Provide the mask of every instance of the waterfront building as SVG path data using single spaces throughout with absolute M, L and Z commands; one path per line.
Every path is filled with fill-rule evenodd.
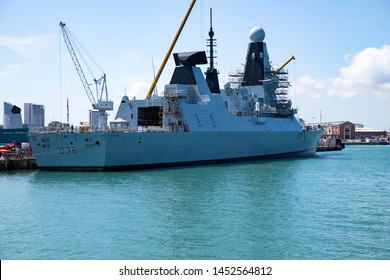
M 101 112 L 99 111 L 93 110 L 89 110 L 89 124 L 91 128 L 101 128 L 106 126 L 107 122 L 107 116 L 109 115 L 105 115 L 105 118 L 103 122 L 102 123 L 101 116 Z
M 3 111 L 3 123 L 4 129 L 16 129 L 23 128 L 23 125 L 21 115 L 21 108 L 8 102 L 4 102 L 3 105 L 4 110 Z
M 24 106 L 24 122 L 25 126 L 29 128 L 34 127 L 44 127 L 45 125 L 45 110 L 44 105 L 35 104 L 31 103 L 25 103 Z
M 333 136 L 337 138 L 339 138 L 343 140 L 348 140 L 355 139 L 356 135 L 356 131 L 355 133 L 356 128 L 354 123 L 347 121 L 341 121 L 337 122 L 333 122 L 325 123 L 324 125 L 325 129 L 324 136 Z
M 376 139 L 383 138 L 387 137 L 388 133 L 386 130 L 384 130 L 369 128 L 359 127 L 361 128 L 356 128 L 355 132 L 356 134 L 356 139 L 367 139 L 365 138 L 372 139 Z
M 325 123 L 324 126 L 325 129 L 323 137 L 324 138 L 332 137 L 339 138 L 344 141 L 351 140 L 377 139 L 384 138 L 388 137 L 388 132 L 385 130 L 364 127 L 362 124 L 355 124 L 351 122 L 347 121 L 341 121 L 339 122 L 333 122 Z

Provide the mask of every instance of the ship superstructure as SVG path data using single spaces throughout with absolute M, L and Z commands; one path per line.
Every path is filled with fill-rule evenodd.
M 260 28 L 251 29 L 244 71 L 230 75 L 231 80 L 220 90 L 218 80 L 218 72 L 212 64 L 204 75 L 199 65 L 208 64 L 205 51 L 196 52 L 174 53 L 176 67 L 170 81 L 165 87 L 162 95 L 140 100 L 123 96 L 114 120 L 106 131 L 96 132 L 90 129 L 79 131 L 56 130 L 49 132 L 30 132 L 29 138 L 38 166 L 43 169 L 91 170 L 129 169 L 162 166 L 184 165 L 225 161 L 234 161 L 286 156 L 313 155 L 316 151 L 318 142 L 323 132 L 322 128 L 305 126 L 303 122 L 295 117 L 296 112 L 288 98 L 287 91 L 289 85 L 286 71 L 281 67 L 277 69 L 271 66 L 267 49 L 264 30 Z M 214 32 L 210 32 L 210 43 L 214 46 Z

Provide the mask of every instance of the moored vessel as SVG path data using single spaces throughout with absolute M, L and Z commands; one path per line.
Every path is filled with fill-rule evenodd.
M 251 30 L 244 71 L 232 74 L 229 82 L 219 89 L 218 72 L 214 67 L 212 48 L 210 54 L 210 64 L 204 76 L 199 65 L 208 64 L 205 51 L 174 54 L 176 67 L 169 83 L 161 96 L 152 96 L 148 93 L 146 99 L 133 99 L 123 96 L 114 120 L 108 127 L 66 128 L 59 128 L 48 131 L 29 131 L 29 139 L 39 168 L 57 170 L 112 170 L 184 165 L 278 157 L 310 155 L 314 154 L 323 131 L 321 127 L 306 126 L 302 120 L 296 118 L 297 111 L 288 97 L 288 72 L 283 68 L 294 56 L 279 68 L 272 67 L 270 63 L 263 29 L 255 28 Z M 210 45 L 214 47 L 214 33 L 210 28 Z

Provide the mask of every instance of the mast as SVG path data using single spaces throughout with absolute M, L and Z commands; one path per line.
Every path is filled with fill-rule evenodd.
M 69 124 L 69 98 L 67 98 L 67 124 Z
M 208 85 L 211 92 L 214 93 L 220 93 L 219 83 L 218 78 L 218 70 L 214 68 L 214 48 L 216 45 L 216 39 L 214 39 L 214 32 L 212 26 L 212 10 L 210 7 L 210 24 L 209 39 L 207 39 L 207 47 L 209 47 L 209 51 L 210 55 L 209 57 L 210 61 L 210 64 L 205 74 L 206 76 L 206 81 Z
M 214 51 L 213 46 L 214 48 L 214 44 L 216 41 L 216 39 L 213 39 L 214 35 L 214 32 L 212 26 L 212 10 L 210 7 L 210 30 L 208 34 L 209 34 L 210 39 L 207 39 L 207 40 L 209 44 L 208 46 L 210 47 L 210 68 L 211 70 L 214 69 Z
M 197 0 L 192 0 L 192 1 L 182 22 L 178 29 L 173 41 L 172 42 L 168 50 L 160 67 L 155 78 L 154 79 L 152 84 L 148 91 L 147 95 L 146 95 L 145 99 L 149 99 L 159 79 L 164 68 L 173 49 L 187 20 L 196 1 Z

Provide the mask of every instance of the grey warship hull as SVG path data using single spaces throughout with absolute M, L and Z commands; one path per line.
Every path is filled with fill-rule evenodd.
M 204 76 L 201 69 L 196 65 L 208 63 L 205 52 L 182 53 L 174 54 L 176 66 L 170 82 L 164 89 L 163 95 L 143 100 L 129 99 L 126 95 L 122 99 L 114 121 L 107 127 L 86 128 L 78 130 L 60 127 L 43 132 L 30 131 L 29 139 L 39 168 L 54 170 L 101 170 L 134 169 L 153 167 L 185 165 L 279 157 L 310 155 L 314 154 L 323 131 L 321 127 L 311 127 L 295 117 L 296 112 L 287 96 L 287 72 L 272 67 L 269 61 L 266 45 L 263 41 L 265 35 L 263 29 L 256 29 L 251 34 L 244 72 L 231 75 L 231 80 L 220 90 L 217 77 L 218 73 L 211 64 Z
M 33 143 L 40 142 L 39 148 L 34 149 L 38 166 L 42 169 L 71 170 L 113 170 L 151 168 L 156 167 L 187 165 L 260 159 L 278 157 L 304 156 L 314 154 L 317 147 L 317 139 L 321 136 L 318 131 L 292 132 L 271 132 L 200 132 L 184 133 L 180 132 L 166 133 L 162 132 L 136 133 L 115 132 L 111 133 L 83 133 L 41 134 L 39 138 L 32 137 Z

